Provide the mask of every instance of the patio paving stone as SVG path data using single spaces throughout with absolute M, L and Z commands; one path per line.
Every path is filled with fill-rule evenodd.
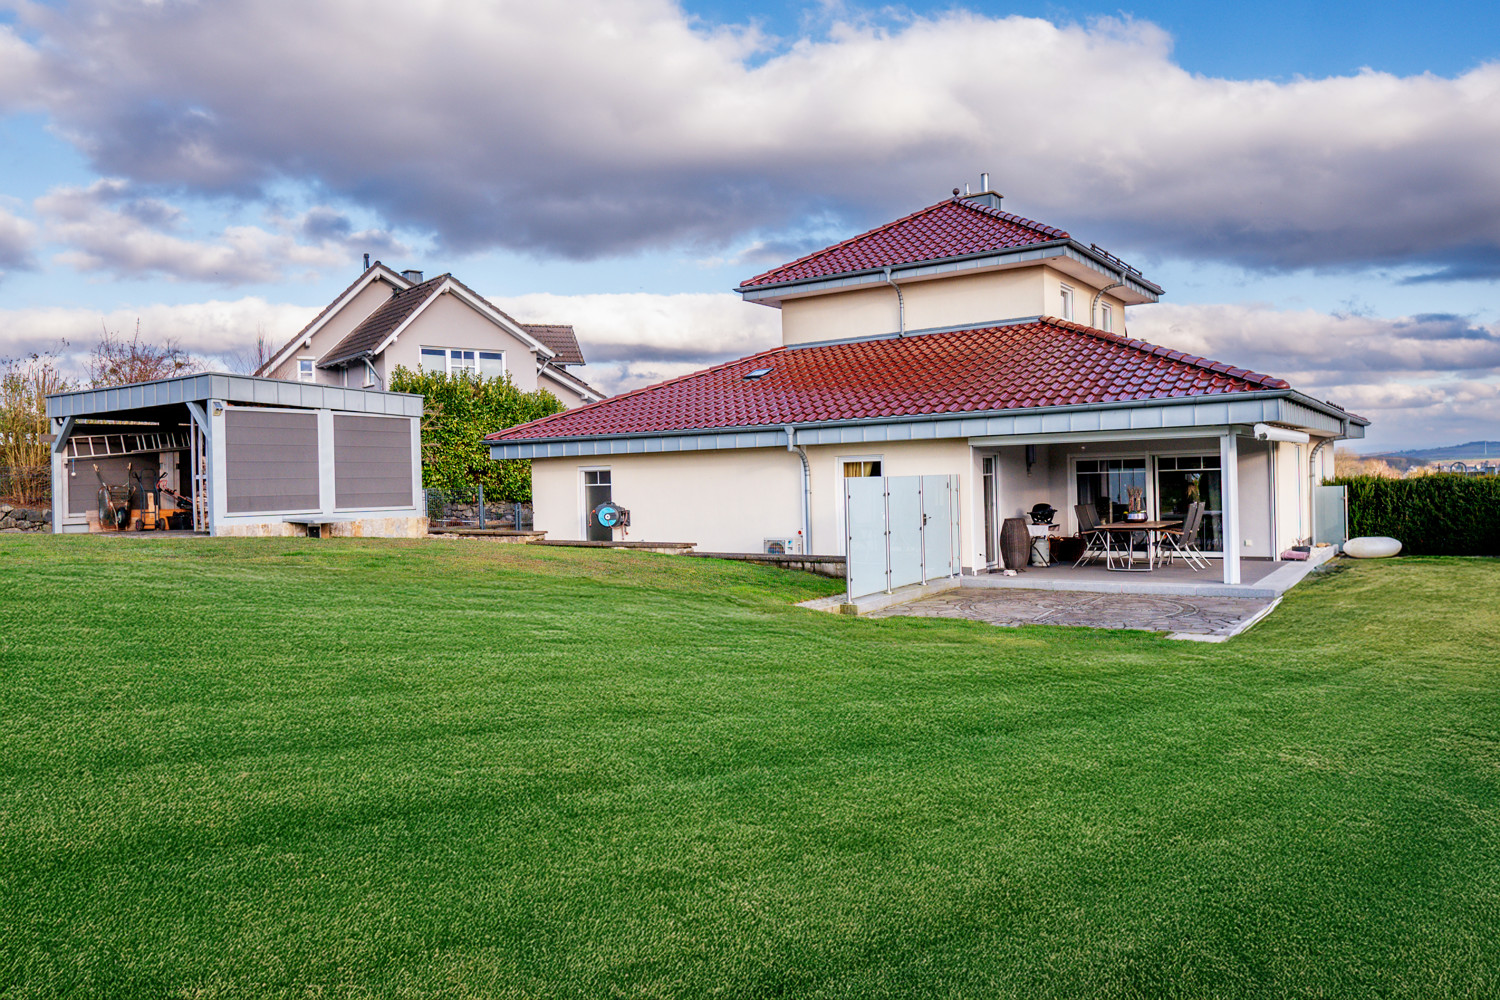
M 882 618 L 907 616 L 961 618 L 1005 626 L 1057 625 L 1153 631 L 1208 636 L 1229 636 L 1274 605 L 1276 599 L 1092 593 L 1068 591 L 981 590 L 964 588 L 870 613 L 867 617 Z

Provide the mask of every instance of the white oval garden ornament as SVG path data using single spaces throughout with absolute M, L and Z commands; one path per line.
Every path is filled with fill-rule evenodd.
M 1346 555 L 1356 558 L 1380 558 L 1394 556 L 1400 552 L 1402 544 L 1398 539 L 1382 536 L 1365 536 L 1351 539 L 1344 544 L 1343 550 Z

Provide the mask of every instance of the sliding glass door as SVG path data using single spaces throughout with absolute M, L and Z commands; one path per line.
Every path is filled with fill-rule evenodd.
M 1199 549 L 1206 553 L 1222 553 L 1223 545 L 1222 521 L 1223 515 L 1222 482 L 1219 455 L 1159 456 L 1156 460 L 1156 499 L 1159 516 L 1165 520 L 1180 520 L 1185 518 L 1189 503 L 1202 502 L 1207 505 L 1196 543 Z
M 1137 458 L 1078 460 L 1075 467 L 1078 503 L 1092 505 L 1103 522 L 1123 521 L 1129 508 L 1129 489 L 1133 487 L 1144 493 L 1147 486 L 1147 470 L 1145 457 Z

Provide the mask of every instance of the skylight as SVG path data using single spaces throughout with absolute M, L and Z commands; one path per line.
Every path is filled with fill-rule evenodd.
M 770 373 L 773 370 L 770 368 L 761 368 L 749 372 L 743 376 L 743 380 L 753 380 L 758 379 Z

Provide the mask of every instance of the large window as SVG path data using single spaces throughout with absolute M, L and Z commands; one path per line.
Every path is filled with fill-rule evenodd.
M 420 362 L 421 371 L 457 375 L 461 374 L 486 379 L 504 376 L 506 369 L 504 351 L 484 351 L 450 348 L 422 347 Z
M 1222 482 L 1219 455 L 1198 456 L 1162 456 L 1157 458 L 1157 504 L 1160 517 L 1165 520 L 1180 520 L 1185 518 L 1189 503 L 1202 502 L 1206 504 L 1203 522 L 1196 542 L 1201 551 L 1208 552 L 1221 552 L 1223 545 L 1222 518 Z
M 1141 458 L 1081 460 L 1076 463 L 1077 503 L 1093 505 L 1102 522 L 1123 521 L 1129 508 L 1130 487 L 1145 491 L 1147 483 L 1146 460 Z

